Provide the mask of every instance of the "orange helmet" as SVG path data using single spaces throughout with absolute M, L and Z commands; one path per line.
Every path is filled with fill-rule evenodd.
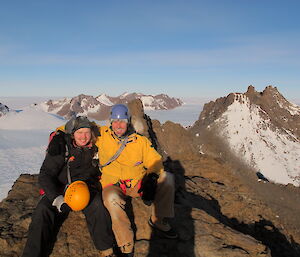
M 88 204 L 90 199 L 90 193 L 88 187 L 86 183 L 82 181 L 75 181 L 69 185 L 65 193 L 64 200 L 69 206 L 73 211 L 80 211 L 84 209 Z

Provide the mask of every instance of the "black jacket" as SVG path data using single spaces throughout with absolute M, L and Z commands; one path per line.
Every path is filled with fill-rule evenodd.
M 69 162 L 70 168 L 71 182 L 78 180 L 85 181 L 88 185 L 90 187 L 96 188 L 99 182 L 100 172 L 98 166 L 98 159 L 93 159 L 93 158 L 97 152 L 97 147 L 86 148 L 76 147 L 72 144 L 68 144 L 69 154 L 67 158 L 64 153 L 54 156 L 47 153 L 44 161 L 41 167 L 39 177 L 39 183 L 42 189 L 44 190 L 47 197 L 51 202 L 59 195 L 63 194 L 66 186 L 68 184 L 67 173 L 67 159 L 74 155 L 74 160 Z

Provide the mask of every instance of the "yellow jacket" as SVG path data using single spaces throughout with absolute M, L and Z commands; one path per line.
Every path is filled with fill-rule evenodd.
M 159 175 L 163 170 L 162 157 L 152 146 L 150 141 L 144 136 L 134 133 L 128 136 L 128 142 L 118 158 L 108 165 L 102 168 L 101 183 L 103 187 L 116 183 L 120 180 L 131 180 L 131 187 L 134 187 L 143 176 L 147 173 L 156 173 Z M 111 157 L 116 153 L 121 146 L 122 142 L 108 126 L 103 126 L 98 128 L 101 135 L 97 138 L 96 145 L 98 150 L 100 165 L 103 165 L 108 162 Z
M 159 175 L 164 171 L 161 156 L 153 147 L 147 137 L 136 133 L 134 133 L 128 136 L 128 142 L 118 158 L 106 166 L 101 169 L 102 175 L 100 181 L 103 187 L 119 182 L 121 180 L 130 180 L 131 187 L 134 187 L 143 177 L 146 173 L 151 173 L 153 172 Z M 105 126 L 99 127 L 100 136 L 98 136 L 95 144 L 98 148 L 98 154 L 100 165 L 105 165 L 118 150 L 123 142 L 119 139 L 109 127 Z M 59 130 L 64 131 L 64 125 L 56 129 Z

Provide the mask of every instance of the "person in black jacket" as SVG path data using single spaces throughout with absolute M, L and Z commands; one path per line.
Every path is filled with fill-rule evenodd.
M 71 209 L 64 200 L 64 192 L 68 185 L 75 181 L 84 181 L 88 186 L 90 194 L 90 200 L 87 206 L 82 210 L 86 218 L 89 231 L 96 248 L 100 251 L 99 256 L 113 257 L 113 233 L 112 233 L 110 216 L 103 204 L 101 193 L 101 186 L 99 183 L 100 172 L 98 167 L 97 148 L 94 143 L 95 141 L 97 128 L 85 117 L 78 117 L 70 120 L 66 125 L 66 133 L 61 132 L 57 132 L 49 144 L 46 156 L 41 168 L 38 181 L 44 193 L 37 206 L 33 214 L 28 233 L 28 238 L 23 253 L 22 257 L 43 257 L 51 254 L 59 228 L 67 217 Z M 59 147 L 61 148 L 58 155 L 55 150 Z

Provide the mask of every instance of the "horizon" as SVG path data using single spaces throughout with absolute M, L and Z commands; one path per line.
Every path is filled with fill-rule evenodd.
M 22 108 L 34 103 L 39 103 L 44 102 L 50 100 L 57 100 L 65 98 L 72 98 L 78 96 L 76 95 L 72 96 L 0 96 L 0 104 L 2 104 L 6 105 L 11 109 L 15 109 Z M 175 97 L 171 95 L 167 95 L 170 97 L 178 98 L 183 101 L 183 105 L 202 105 L 202 106 L 210 101 L 214 101 L 219 98 L 229 96 L 227 95 L 229 94 L 221 96 L 215 97 L 204 96 L 200 97 L 195 96 L 187 97 Z M 287 98 L 287 97 L 283 95 L 283 97 L 293 104 L 300 106 L 300 97 Z M 121 95 L 113 95 L 106 93 L 98 93 L 100 94 L 93 95 L 91 96 L 96 97 L 103 94 L 114 97 L 117 97 Z M 247 89 L 243 92 L 231 92 L 228 94 L 233 93 L 246 93 Z M 121 94 L 126 93 L 139 93 L 144 94 L 141 92 L 124 92 Z M 280 94 L 280 89 L 277 88 Z M 255 89 L 256 91 L 260 92 Z M 178 108 L 177 106 L 175 109 Z
M 18 3 L 5 1 L 0 8 L 0 79 L 1 95 L 8 97 L 46 97 L 50 95 L 56 97 L 84 94 L 96 96 L 98 92 L 109 92 L 113 95 L 119 95 L 125 92 L 140 92 L 151 95 L 163 93 L 176 98 L 199 97 L 219 98 L 233 92 L 245 92 L 250 84 L 261 92 L 266 86 L 271 85 L 278 88 L 282 95 L 288 99 L 294 99 L 300 96 L 300 79 L 299 75 L 300 59 L 299 43 L 300 39 L 300 18 L 298 14 L 300 2 L 292 0 L 287 2 L 276 0 L 235 1 L 229 0 L 205 1 L 191 1 L 176 0 L 160 2 L 156 1 L 124 1 L 105 2 L 92 0 L 87 3 L 79 1 L 28 0 Z

